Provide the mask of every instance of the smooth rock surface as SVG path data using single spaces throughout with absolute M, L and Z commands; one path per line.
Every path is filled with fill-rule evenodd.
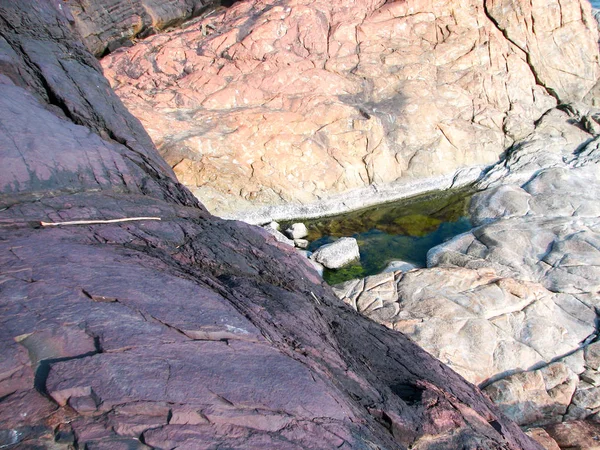
M 358 244 L 355 238 L 343 237 L 334 242 L 323 246 L 318 249 L 311 255 L 311 259 L 321 264 L 328 269 L 337 269 L 347 265 L 355 261 L 359 260 L 360 256 Z
M 403 2 L 294 0 L 281 4 L 272 0 L 248 0 L 237 4 L 186 29 L 149 38 L 130 49 L 102 60 L 104 70 L 120 97 L 147 128 L 155 143 L 179 177 L 214 213 L 244 219 L 259 206 L 298 207 L 318 202 L 322 207 L 338 209 L 339 200 L 330 205 L 325 200 L 334 194 L 358 191 L 356 208 L 367 205 L 368 187 L 422 181 L 437 183 L 432 189 L 443 188 L 442 178 L 461 179 L 457 170 L 491 164 L 516 141 L 530 135 L 538 119 L 558 102 L 582 100 L 595 85 L 598 74 L 598 31 L 589 3 L 576 0 L 527 3 L 504 0 L 473 1 L 409 0 Z M 303 217 L 297 209 L 287 217 Z
M 452 448 L 527 449 L 540 448 L 477 389 L 401 335 L 359 316 L 337 299 L 304 258 L 260 228 L 211 216 L 174 177 L 137 121 L 130 116 L 107 86 L 92 55 L 79 42 L 62 11 L 46 0 L 22 0 L 18 2 L 0 2 L 0 79 L 2 159 L 9 162 L 0 173 L 0 446 L 28 449 L 85 448 L 89 449 L 214 448 Z M 95 220 L 96 224 L 41 226 L 41 221 L 52 223 Z M 105 220 L 148 218 L 111 224 Z
M 286 233 L 288 237 L 294 240 L 305 238 L 308 234 L 308 233 L 307 229 L 304 223 L 295 223 L 290 226 L 290 228 L 286 229 Z

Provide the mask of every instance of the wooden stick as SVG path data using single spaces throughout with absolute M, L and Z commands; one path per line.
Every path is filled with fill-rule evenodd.
M 46 222 L 42 221 L 40 222 L 41 226 L 55 226 L 78 225 L 101 224 L 115 223 L 132 221 L 151 220 L 161 220 L 161 217 L 134 217 L 130 218 L 115 219 L 105 220 L 86 220 L 78 221 L 56 222 Z
M 321 305 L 321 303 L 314 293 L 311 290 L 310 293 L 316 302 L 317 304 Z

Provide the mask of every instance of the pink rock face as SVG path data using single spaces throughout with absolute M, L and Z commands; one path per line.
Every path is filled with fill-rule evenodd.
M 183 29 L 147 39 L 132 48 L 106 57 L 101 63 L 116 92 L 144 125 L 182 182 L 188 186 L 210 210 L 224 215 L 257 206 L 290 202 L 309 203 L 329 195 L 367 186 L 452 174 L 458 168 L 493 163 L 506 147 L 533 130 L 533 122 L 557 102 L 582 98 L 594 85 L 598 72 L 597 31 L 588 6 L 574 0 L 552 3 L 549 18 L 545 1 L 522 7 L 519 2 L 431 1 L 340 1 L 292 0 L 283 5 L 267 0 L 237 2 L 232 8 L 209 15 Z

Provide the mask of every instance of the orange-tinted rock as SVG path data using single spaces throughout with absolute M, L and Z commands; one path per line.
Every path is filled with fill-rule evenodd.
M 431 1 L 411 0 L 399 2 L 293 0 L 282 5 L 266 0 L 242 1 L 229 9 L 179 31 L 147 39 L 128 50 L 102 60 L 105 72 L 120 97 L 142 122 L 177 175 L 212 211 L 225 215 L 262 206 L 287 203 L 311 203 L 336 193 L 363 188 L 372 184 L 384 185 L 453 175 L 458 168 L 485 165 L 494 162 L 509 145 L 532 132 L 534 121 L 557 102 L 550 92 L 562 101 L 580 99 L 594 86 L 598 73 L 597 30 L 588 5 L 572 0 L 552 3 L 549 17 L 545 2 L 535 2 L 521 11 L 519 2 Z

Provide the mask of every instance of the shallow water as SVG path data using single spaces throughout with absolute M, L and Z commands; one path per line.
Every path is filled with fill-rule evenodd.
M 361 255 L 360 263 L 337 270 L 326 270 L 324 274 L 325 281 L 333 285 L 350 279 L 363 277 L 381 272 L 391 260 L 403 260 L 419 266 L 425 266 L 427 250 L 459 234 L 469 230 L 472 226 L 468 217 L 467 210 L 472 191 L 461 190 L 457 191 L 430 194 L 374 207 L 333 217 L 304 221 L 309 231 L 308 239 L 311 243 L 308 250 L 313 251 L 325 244 L 332 242 L 340 237 L 351 236 L 357 239 Z

